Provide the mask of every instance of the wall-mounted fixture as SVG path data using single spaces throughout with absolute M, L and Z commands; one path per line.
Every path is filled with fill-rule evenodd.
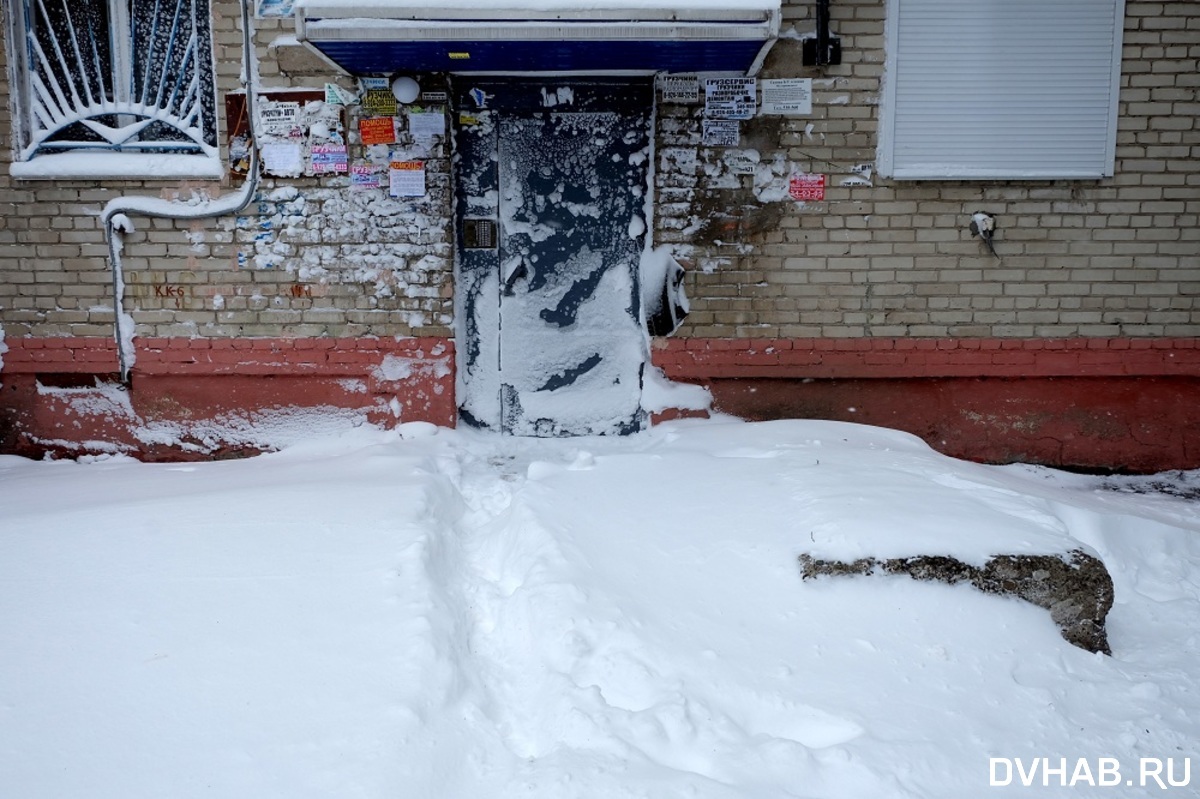
M 830 0 L 816 0 L 816 37 L 803 40 L 802 64 L 806 66 L 825 66 L 841 64 L 841 39 L 830 34 Z
M 969 227 L 973 238 L 978 235 L 994 257 L 999 258 L 994 246 L 993 239 L 996 227 L 995 215 L 982 211 L 977 211 L 972 215 Z
M 418 83 L 414 78 L 404 75 L 400 75 L 393 78 L 391 85 L 392 92 L 398 102 L 402 104 L 408 104 L 413 102 L 420 96 L 420 87 Z

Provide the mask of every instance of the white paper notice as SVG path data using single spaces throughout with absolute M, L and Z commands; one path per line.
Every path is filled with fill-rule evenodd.
M 274 102 L 266 101 L 259 107 L 259 116 L 261 123 L 261 130 L 264 134 L 274 136 L 293 136 L 302 135 L 302 130 L 299 122 L 300 106 L 299 102 Z
M 684 104 L 695 103 L 699 101 L 699 81 L 697 76 L 677 75 L 660 77 L 659 82 L 661 93 L 662 103 L 680 103 Z
M 409 130 L 414 139 L 421 141 L 431 141 L 436 137 L 444 137 L 446 132 L 445 114 L 440 110 L 436 112 L 413 112 L 408 114 Z
M 268 142 L 263 144 L 261 152 L 265 169 L 268 173 L 279 176 L 297 176 L 301 174 L 303 169 L 301 144 L 288 142 Z
M 740 175 L 752 175 L 756 173 L 759 162 L 759 157 L 757 152 L 753 151 L 732 151 L 725 154 L 724 160 L 727 168 L 731 174 Z
M 812 115 L 812 78 L 796 78 L 794 79 L 767 79 L 762 81 L 762 114 L 783 115 Z
M 708 147 L 737 147 L 740 143 L 740 123 L 735 120 L 720 120 L 704 119 L 703 123 L 702 144 Z
M 757 107 L 756 78 L 738 78 L 709 78 L 705 80 L 705 100 L 704 115 L 712 119 L 752 119 Z
M 426 175 L 423 161 L 405 161 L 403 162 L 391 162 L 389 173 L 389 192 L 391 197 L 420 197 L 426 195 Z

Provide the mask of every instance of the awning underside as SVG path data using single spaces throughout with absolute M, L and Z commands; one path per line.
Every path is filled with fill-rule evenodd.
M 766 50 L 778 33 L 778 12 L 770 10 L 746 10 L 720 18 L 710 12 L 696 13 L 697 20 L 676 17 L 672 20 L 627 18 L 564 18 L 572 15 L 556 14 L 556 19 L 418 19 L 299 17 L 298 38 L 351 74 L 388 74 L 401 71 L 418 72 L 727 72 L 746 73 L 756 71 Z

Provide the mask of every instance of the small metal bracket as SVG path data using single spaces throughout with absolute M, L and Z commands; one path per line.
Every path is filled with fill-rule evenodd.
M 826 41 L 824 49 L 822 49 L 820 40 L 816 38 L 805 39 L 802 43 L 802 65 L 807 66 L 823 66 L 840 65 L 842 60 L 840 37 L 831 37 Z

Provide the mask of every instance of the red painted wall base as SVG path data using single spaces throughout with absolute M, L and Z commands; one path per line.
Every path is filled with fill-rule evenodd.
M 912 432 L 938 450 L 956 457 L 995 463 L 1026 462 L 1082 470 L 1146 472 L 1200 468 L 1200 343 L 1195 339 L 968 339 L 954 340 L 880 339 L 750 340 L 676 339 L 656 342 L 655 363 L 671 378 L 708 386 L 718 410 L 747 419 L 816 418 L 882 426 Z
M 929 378 L 836 380 L 718 379 L 709 384 L 717 409 L 747 419 L 811 418 L 862 423 L 907 431 L 923 439 L 936 450 L 955 457 L 991 463 L 1026 462 L 1079 470 L 1149 473 L 1173 469 L 1200 468 L 1200 378 Z
M 947 340 L 881 339 L 830 340 L 672 339 L 655 341 L 654 362 L 671 378 L 709 386 L 718 410 L 748 419 L 815 418 L 858 422 L 909 431 L 949 455 L 990 462 L 1028 462 L 1079 469 L 1143 472 L 1200 467 L 1200 341 L 1193 339 Z M 0 452 L 30 455 L 123 452 L 145 459 L 208 458 L 257 452 L 326 428 L 367 423 L 386 427 L 413 420 L 453 427 L 456 420 L 453 343 L 446 339 L 139 339 L 131 386 L 119 386 L 115 345 L 107 339 L 8 339 L 0 379 Z M 667 411 L 655 420 L 686 415 Z
M 453 346 L 447 339 L 271 339 L 225 340 L 151 339 L 137 341 L 135 364 L 129 386 L 120 385 L 114 344 L 106 339 L 8 339 L 0 381 L 0 451 L 30 456 L 126 453 L 147 460 L 180 460 L 242 455 L 272 449 L 304 435 L 369 423 L 385 427 L 419 420 L 452 427 L 455 421 Z

